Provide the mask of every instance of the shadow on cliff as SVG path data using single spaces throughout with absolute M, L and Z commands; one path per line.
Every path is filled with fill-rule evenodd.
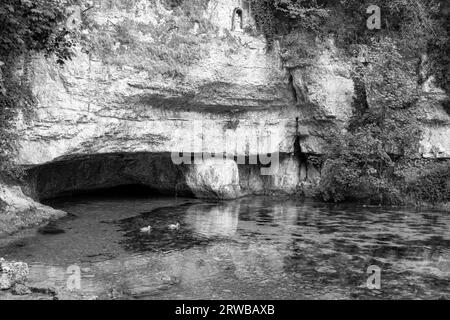
M 118 154 L 102 154 L 79 156 L 63 159 L 27 169 L 27 194 L 40 201 L 58 197 L 83 194 L 104 195 L 112 196 L 125 195 L 149 196 L 154 195 L 181 196 L 194 196 L 185 182 L 185 174 L 186 166 L 174 164 L 171 159 L 171 153 L 140 153 Z

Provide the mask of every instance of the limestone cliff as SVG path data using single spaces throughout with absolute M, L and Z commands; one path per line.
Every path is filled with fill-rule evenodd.
M 277 192 L 294 193 L 303 182 L 315 180 L 321 174 L 311 165 L 299 160 L 302 154 L 318 154 L 322 153 L 321 136 L 332 128 L 343 128 L 352 114 L 352 104 L 355 90 L 348 63 L 342 59 L 331 41 L 321 49 L 313 65 L 287 66 L 281 62 L 281 52 L 275 43 L 275 49 L 267 53 L 265 38 L 255 35 L 248 6 L 243 1 L 231 0 L 192 1 L 189 8 L 169 7 L 162 2 L 137 1 L 134 6 L 128 8 L 124 1 L 100 1 L 82 17 L 83 23 L 75 24 L 83 40 L 74 59 L 61 68 L 42 56 L 33 59 L 33 85 L 39 104 L 31 121 L 20 123 L 21 147 L 18 157 L 20 163 L 32 167 L 31 179 L 36 197 L 44 198 L 79 189 L 90 189 L 130 183 L 142 183 L 173 193 L 181 191 L 209 197 L 232 198 L 247 194 Z M 197 165 L 175 166 L 167 156 L 174 152 L 195 152 L 227 153 L 233 157 L 280 153 L 280 168 L 271 176 L 261 176 L 259 164 L 233 165 L 225 160 L 211 163 L 202 168 Z M 423 154 L 427 156 L 450 157 L 450 119 L 438 102 L 432 102 L 433 107 L 422 113 L 426 131 Z M 427 98 L 438 101 L 433 88 L 424 88 Z M 41 169 L 49 174 L 38 174 Z
M 36 202 L 32 199 L 24 194 L 19 186 L 9 186 L 0 181 L 0 213 L 0 237 L 16 232 L 21 229 L 35 226 L 47 220 L 59 218 L 64 216 L 65 212 L 53 209 Z
M 313 71 L 305 70 L 287 72 L 281 62 L 278 49 L 267 53 L 265 39 L 261 36 L 253 36 L 243 30 L 252 25 L 249 8 L 238 1 L 211 1 L 193 16 L 187 18 L 157 2 L 152 5 L 144 1 L 132 10 L 122 7 L 119 1 L 112 7 L 99 3 L 90 13 L 89 18 L 94 27 L 84 29 L 82 33 L 90 35 L 88 43 L 103 42 L 88 53 L 79 46 L 76 57 L 61 68 L 40 57 L 33 59 L 33 85 L 39 104 L 32 121 L 22 124 L 20 163 L 33 166 L 80 156 L 107 154 L 165 153 L 178 152 L 225 152 L 233 156 L 274 153 L 282 153 L 280 176 L 276 174 L 271 178 L 254 176 L 251 180 L 242 182 L 250 192 L 265 192 L 269 189 L 293 191 L 302 179 L 307 179 L 306 167 L 302 175 L 300 165 L 292 165 L 297 137 L 301 135 L 301 151 L 309 153 L 320 153 L 320 135 L 331 126 L 344 125 L 351 111 L 353 87 L 346 64 L 329 58 L 333 53 L 327 52 Z M 302 106 L 299 102 L 299 85 L 306 86 L 308 105 Z M 258 170 L 241 167 L 240 177 L 248 176 L 249 171 L 259 176 Z M 144 50 L 156 45 L 163 45 L 157 53 Z M 286 188 L 281 182 L 286 175 L 293 177 Z M 185 57 L 189 58 L 191 49 L 196 51 L 195 60 L 183 61 Z M 234 24 L 235 19 L 244 19 L 238 29 Z M 236 17 L 237 8 L 241 11 L 241 17 Z

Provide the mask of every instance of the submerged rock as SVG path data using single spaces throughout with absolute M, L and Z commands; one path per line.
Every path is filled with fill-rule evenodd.
M 65 231 L 59 228 L 55 225 L 52 223 L 50 223 L 45 226 L 38 229 L 38 231 L 40 234 L 47 235 L 55 235 L 65 233 Z
M 17 283 L 12 287 L 11 292 L 14 295 L 27 295 L 32 293 L 31 289 L 25 285 L 23 284 Z
M 0 290 L 6 290 L 11 289 L 14 285 L 19 284 L 23 284 L 27 278 L 29 272 L 29 268 L 27 264 L 22 262 L 9 262 L 0 257 Z

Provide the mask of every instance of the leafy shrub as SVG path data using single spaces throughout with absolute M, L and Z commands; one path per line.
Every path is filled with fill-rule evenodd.
M 258 28 L 266 37 L 270 48 L 275 38 L 282 38 L 293 33 L 306 32 L 318 38 L 332 36 L 339 47 L 351 53 L 352 45 L 371 45 L 374 39 L 378 40 L 385 37 L 389 37 L 395 40 L 395 45 L 403 50 L 404 57 L 417 59 L 419 65 L 421 57 L 426 52 L 429 56 L 430 72 L 435 75 L 438 83 L 450 93 L 450 57 L 448 53 L 450 49 L 450 3 L 446 0 L 343 0 L 339 1 L 331 0 L 251 0 L 251 6 Z M 366 10 L 369 5 L 376 5 L 381 8 L 382 16 L 382 30 L 369 30 L 366 26 L 367 15 Z
M 294 30 L 284 37 L 281 42 L 281 46 L 283 49 L 282 58 L 285 65 L 291 68 L 301 66 L 305 64 L 310 64 L 317 56 L 320 51 L 314 35 L 298 30 Z
M 450 161 L 448 160 L 443 162 L 432 162 L 427 164 L 421 168 L 421 171 L 415 179 L 409 183 L 406 191 L 411 197 L 417 201 L 422 201 L 434 204 L 446 202 L 450 201 Z
M 63 63 L 63 61 L 70 58 L 72 54 L 71 49 L 72 44 L 64 23 L 66 19 L 66 8 L 71 2 L 67 0 L 3 0 L 0 4 L 0 55 L 3 59 L 8 58 L 13 58 L 26 52 L 43 52 L 49 55 L 54 54 L 58 57 L 58 62 Z
M 444 0 L 339 0 L 268 0 L 253 3 L 255 18 L 263 17 L 260 27 L 269 43 L 279 37 L 285 64 L 290 67 L 300 67 L 305 60 L 313 59 L 318 50 L 320 41 L 331 35 L 352 64 L 357 97 L 354 101 L 354 115 L 346 131 L 337 131 L 326 137 L 327 145 L 319 188 L 323 198 L 328 201 L 362 200 L 381 203 L 400 203 L 404 197 L 409 178 L 402 174 L 403 167 L 410 166 L 412 170 L 417 169 L 416 159 L 420 158 L 419 150 L 422 133 L 414 108 L 420 98 L 423 82 L 434 73 L 440 84 L 447 89 L 450 66 L 447 52 L 450 36 L 448 19 L 442 19 Z M 382 14 L 382 30 L 370 30 L 366 27 L 367 7 L 372 4 L 380 6 Z M 415 192 L 419 198 L 437 199 L 442 193 L 444 183 L 440 181 L 432 191 L 432 183 L 428 183 L 429 195 Z M 364 60 L 351 59 L 363 49 L 365 53 Z M 438 176 L 430 173 L 429 180 Z M 429 60 L 424 59 L 428 54 Z
M 203 12 L 208 4 L 208 0 L 197 0 L 193 1 L 165 1 L 167 8 L 173 10 L 172 14 L 159 12 L 157 7 L 153 7 L 160 20 L 154 24 L 152 22 L 144 23 L 125 18 L 114 25 L 98 25 L 88 15 L 85 20 L 84 25 L 89 35 L 83 39 L 84 50 L 92 54 L 98 55 L 105 63 L 121 66 L 131 67 L 149 72 L 149 76 L 161 75 L 171 78 L 183 78 L 187 68 L 198 61 L 207 51 L 204 47 L 212 38 L 215 34 L 216 29 L 211 22 L 203 17 Z M 198 32 L 201 36 L 192 33 L 194 24 L 198 24 Z
M 347 200 L 364 200 L 381 203 L 397 203 L 401 202 L 403 178 L 395 174 L 397 166 L 411 161 L 419 157 L 420 143 L 422 136 L 422 131 L 413 107 L 418 99 L 419 93 L 418 77 L 414 67 L 414 62 L 405 58 L 405 51 L 398 47 L 393 39 L 386 37 L 377 40 L 373 40 L 367 58 L 367 66 L 357 66 L 353 73 L 362 81 L 361 85 L 364 92 L 363 99 L 356 100 L 354 114 L 346 133 L 336 132 L 327 138 L 328 149 L 323 172 L 323 181 L 320 186 L 324 199 L 337 202 Z
M 330 201 L 339 202 L 347 200 L 360 200 L 385 201 L 386 196 L 392 194 L 391 186 L 387 182 L 387 178 L 392 170 L 394 164 L 390 156 L 383 147 L 383 143 L 379 129 L 376 125 L 371 124 L 358 129 L 354 132 L 339 133 L 337 132 L 331 134 L 327 137 L 328 143 L 328 147 L 322 172 L 322 179 L 320 183 L 320 190 L 325 201 Z
M 318 33 L 325 20 L 328 16 L 328 10 L 317 4 L 316 0 L 250 0 L 250 5 L 257 27 L 265 36 L 267 40 L 269 49 L 271 48 L 275 39 L 280 36 L 288 34 L 294 30 L 301 30 L 314 33 Z

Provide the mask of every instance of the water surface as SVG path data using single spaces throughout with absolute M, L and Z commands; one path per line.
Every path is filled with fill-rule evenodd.
M 31 285 L 52 287 L 58 290 L 67 290 L 68 271 L 69 266 L 79 266 L 81 273 L 81 288 L 75 292 L 84 298 L 97 297 L 103 299 L 391 299 L 450 299 L 450 214 L 443 212 L 420 211 L 386 208 L 367 208 L 351 206 L 339 206 L 296 200 L 265 198 L 251 198 L 221 203 L 187 199 L 128 197 L 78 197 L 52 201 L 51 206 L 67 211 L 71 214 L 53 225 L 63 233 L 43 234 L 34 229 L 6 241 L 0 241 L 0 256 L 10 260 L 26 261 L 31 267 Z M 381 290 L 367 289 L 368 267 L 374 265 L 381 268 Z M 152 233 L 141 233 L 140 228 L 152 225 Z M 179 222 L 180 230 L 169 230 L 168 225 Z

